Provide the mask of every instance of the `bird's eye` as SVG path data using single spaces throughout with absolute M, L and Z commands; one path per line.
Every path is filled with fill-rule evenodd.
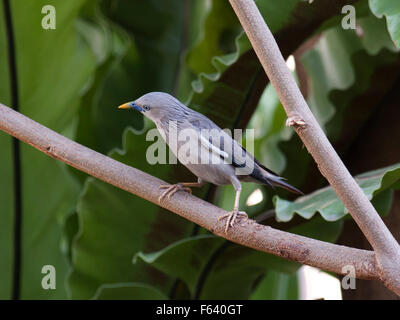
M 148 105 L 144 105 L 143 109 L 146 111 L 149 111 L 150 109 L 150 107 Z

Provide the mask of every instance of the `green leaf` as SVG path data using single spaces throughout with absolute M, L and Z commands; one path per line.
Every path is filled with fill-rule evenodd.
M 210 263 L 202 284 L 198 285 L 200 293 L 199 296 L 203 299 L 241 299 L 248 299 L 254 290 L 254 286 L 260 276 L 271 271 L 282 273 L 293 274 L 301 265 L 298 263 L 241 246 L 233 244 L 220 249 Z M 327 222 L 320 217 L 316 217 L 311 220 L 295 227 L 291 228 L 287 231 L 323 241 L 333 242 L 337 240 L 342 228 L 343 221 L 331 222 Z
M 227 52 L 235 50 L 233 46 L 235 38 L 241 29 L 236 16 L 229 3 L 225 1 L 211 1 L 211 7 L 208 11 L 207 17 L 204 22 L 202 33 L 202 38 L 188 54 L 186 60 L 189 68 L 196 74 L 201 72 L 210 73 L 214 73 L 214 68 L 212 64 L 212 58 L 215 56 L 220 56 Z
M 260 95 L 259 87 L 266 84 L 266 80 L 258 59 L 251 49 L 251 46 L 244 32 L 240 32 L 240 24 L 228 2 L 214 1 L 204 23 L 204 34 L 202 40 L 188 53 L 187 62 L 191 72 L 199 77 L 191 83 L 193 89 L 189 94 L 187 102 L 191 107 L 206 115 L 219 125 L 227 128 L 244 127 L 254 109 L 257 98 L 250 102 L 248 98 L 254 94 Z M 298 0 L 292 0 L 284 2 L 258 2 L 261 14 L 269 20 L 271 31 L 276 32 L 287 24 L 289 20 L 293 18 Z M 183 83 L 179 91 L 182 97 L 186 96 L 189 91 Z M 234 44 L 233 49 L 228 43 Z M 221 20 L 221 15 L 227 18 Z M 237 76 L 240 72 L 240 82 Z
M 188 287 L 192 298 L 209 299 L 246 299 L 251 291 L 253 283 L 260 275 L 270 268 L 274 268 L 288 272 L 294 272 L 299 266 L 298 264 L 272 255 L 227 242 L 220 238 L 210 235 L 200 235 L 179 241 L 157 252 L 145 254 L 141 253 L 137 254 L 133 260 L 136 265 L 139 260 L 150 265 L 170 276 L 178 278 L 184 281 Z
M 372 114 L 377 104 L 387 93 L 395 81 L 398 56 L 382 21 L 373 16 L 366 7 L 366 13 L 357 21 L 363 33 L 362 37 L 358 36 L 354 30 L 344 30 L 339 26 L 335 26 L 323 32 L 317 42 L 299 59 L 307 74 L 308 96 L 308 104 L 330 140 L 334 143 L 338 152 L 342 153 L 349 147 Z M 301 188 L 310 189 L 308 183 L 314 188 L 319 185 L 312 181 L 321 180 L 316 174 L 315 165 L 297 135 L 293 135 L 293 130 L 289 130 L 285 125 L 286 116 L 278 113 L 283 108 L 274 96 L 275 92 L 263 93 L 269 104 L 262 98 L 253 119 L 252 125 L 257 129 L 260 121 L 268 129 L 264 136 L 257 137 L 255 148 L 255 155 L 266 165 L 275 171 L 280 172 L 294 185 Z M 273 119 L 277 127 L 273 132 L 270 128 L 268 119 Z M 392 74 L 388 74 L 388 69 L 393 70 Z M 263 114 L 262 110 L 267 110 L 269 113 Z M 266 130 L 263 125 L 261 129 Z
M 277 268 L 273 270 L 269 269 L 264 277 L 251 295 L 249 299 L 260 300 L 290 300 L 299 298 L 298 278 L 296 273 L 284 273 L 279 269 Z M 328 242 L 335 242 L 338 238 L 342 230 L 343 221 L 341 220 L 334 222 L 327 222 L 319 216 L 315 216 L 311 220 L 289 229 L 288 231 L 303 236 Z
M 227 243 L 210 262 L 205 274 L 198 285 L 198 290 L 197 297 L 201 299 L 248 299 L 253 289 L 255 281 L 268 270 L 273 269 L 291 273 L 295 271 L 299 268 L 299 264 L 276 256 L 244 247 L 239 245 Z
M 97 300 L 164 300 L 168 297 L 158 290 L 146 284 L 138 283 L 118 283 L 116 284 L 107 285 L 102 285 L 97 291 L 93 298 Z
M 68 281 L 70 296 L 75 299 L 84 299 L 91 298 L 102 284 L 112 284 L 122 282 L 140 282 L 155 286 L 160 290 L 166 293 L 172 284 L 172 279 L 164 277 L 153 269 L 143 264 L 132 266 L 131 261 L 133 255 L 141 251 L 152 252 L 163 248 L 189 234 L 192 228 L 192 224 L 186 220 L 138 197 L 100 181 L 91 178 L 86 182 L 85 190 L 79 202 L 77 210 L 79 218 L 79 232 L 72 246 L 72 270 Z M 149 143 L 146 139 L 145 134 L 138 134 L 128 129 L 124 135 L 124 149 L 112 152 L 110 156 L 115 159 L 166 180 L 171 179 L 171 166 L 165 165 L 153 166 L 146 161 L 146 153 L 137 150 L 145 150 Z
M 266 275 L 258 285 L 256 289 L 252 294 L 250 298 L 252 300 L 295 300 L 299 298 L 298 278 L 296 273 L 292 274 L 287 274 L 274 271 L 268 271 Z
M 93 21 L 85 21 L 79 24 L 79 31 L 88 41 L 95 52 L 99 52 L 99 63 L 93 75 L 93 79 L 88 90 L 83 97 L 83 103 L 84 107 L 79 111 L 79 120 L 76 127 L 75 140 L 84 145 L 96 150 L 106 152 L 110 150 L 110 143 L 115 140 L 115 136 L 118 136 L 118 141 L 112 146 L 120 144 L 120 139 L 123 129 L 128 125 L 127 121 L 127 117 L 122 117 L 122 114 L 110 106 L 120 105 L 120 101 L 114 100 L 117 94 L 126 92 L 130 80 L 128 75 L 124 72 L 124 65 L 129 61 L 134 62 L 137 58 L 136 50 L 129 36 L 122 30 L 114 25 L 109 23 L 102 15 L 98 13 L 97 7 L 91 9 L 95 11 L 91 16 Z M 141 117 L 134 117 L 130 119 L 129 124 L 138 129 L 143 128 L 143 122 Z M 101 130 L 102 125 L 109 125 L 104 123 L 107 118 L 113 122 L 118 121 L 121 125 L 114 125 L 114 128 L 105 127 Z M 98 110 L 100 105 L 106 105 L 109 103 L 108 108 L 103 108 L 106 110 Z
M 253 290 L 254 282 L 266 272 L 274 270 L 278 272 L 293 273 L 299 268 L 300 264 L 269 254 L 227 242 L 223 239 L 210 235 L 201 235 L 195 237 L 187 238 L 177 242 L 159 251 L 145 254 L 139 252 L 134 259 L 134 263 L 144 262 L 156 268 L 169 276 L 175 277 L 184 281 L 188 287 L 192 298 L 209 299 L 247 299 Z M 335 241 L 340 233 L 342 226 L 342 220 L 330 224 L 319 217 L 317 217 L 299 226 L 293 227 L 288 231 L 324 241 Z
M 386 17 L 387 27 L 393 41 L 397 47 L 400 47 L 400 2 L 396 0 L 369 0 L 369 5 L 372 12 L 379 18 Z
M 193 237 L 183 239 L 168 246 L 157 252 L 147 253 L 147 254 L 140 252 L 134 256 L 133 264 L 137 263 L 138 259 L 157 268 L 159 270 L 169 275 L 185 281 L 192 295 L 194 294 L 196 285 L 199 279 L 200 274 L 208 260 L 213 253 L 225 240 L 211 235 L 200 235 Z
M 64 164 L 54 160 L 25 144 L 20 143 L 21 157 L 21 171 L 22 239 L 21 266 L 13 265 L 13 219 L 14 213 L 13 202 L 16 195 L 12 194 L 14 183 L 11 138 L 1 132 L 0 137 L 0 170 L 1 180 L 0 185 L 1 203 L 0 216 L 1 220 L 0 229 L 1 238 L 0 245 L 0 298 L 10 298 L 13 272 L 20 269 L 21 273 L 21 283 L 19 294 L 22 299 L 62 299 L 66 297 L 64 281 L 68 267 L 65 257 L 60 249 L 62 234 L 61 226 L 66 215 L 72 211 L 77 197 L 78 187 L 67 171 Z M 42 6 L 49 4 L 49 0 L 27 1 L 10 1 L 16 49 L 16 62 L 19 92 L 19 110 L 25 115 L 58 132 L 68 135 L 71 124 L 81 103 L 81 94 L 95 67 L 96 60 L 85 40 L 77 34 L 75 27 L 79 11 L 85 1 L 51 1 L 57 10 L 55 31 L 42 29 L 41 19 L 45 16 L 41 14 Z M 9 64 L 6 58 L 7 39 L 4 35 L 4 18 L 0 24 L 0 96 L 2 102 L 10 105 L 10 84 L 8 70 Z M 43 290 L 41 283 L 43 275 L 41 272 L 44 265 L 52 265 L 56 268 L 57 276 L 56 290 Z M 4 17 L 3 8 L 0 4 L 0 15 Z
M 78 141 L 91 142 L 88 146 L 104 153 L 115 147 L 120 147 L 122 134 L 125 128 L 129 126 L 139 130 L 143 129 L 143 121 L 141 113 L 132 113 L 131 117 L 127 117 L 125 112 L 117 109 L 120 104 L 133 100 L 150 91 L 162 91 L 173 93 L 177 85 L 180 59 L 181 52 L 185 45 L 185 3 L 179 0 L 163 1 L 145 1 L 137 0 L 127 1 L 117 0 L 115 1 L 101 1 L 101 14 L 97 14 L 97 23 L 102 24 L 102 37 L 113 54 L 104 63 L 103 68 L 97 71 L 94 85 L 87 97 L 87 108 L 81 116 L 78 128 Z
M 293 201 L 287 201 L 277 196 L 273 199 L 276 210 L 276 216 L 279 221 L 290 221 L 296 213 L 306 219 L 310 219 L 316 212 L 320 213 L 323 218 L 328 221 L 336 221 L 342 218 L 348 212 L 334 191 L 331 187 L 325 187 L 305 196 L 300 197 Z M 388 189 L 398 181 L 400 180 L 400 164 L 396 164 L 391 166 L 362 174 L 355 177 L 356 181 L 370 200 L 380 193 Z
M 358 20 L 358 24 L 363 31 L 363 36 L 359 38 L 353 30 L 344 30 L 339 26 L 326 31 L 312 50 L 305 53 L 301 59 L 309 77 L 310 94 L 308 100 L 311 109 L 326 132 L 333 140 L 337 140 L 342 130 L 343 120 L 347 115 L 348 110 L 354 97 L 363 93 L 368 90 L 375 70 L 391 63 L 397 58 L 395 54 L 389 53 L 385 49 L 391 51 L 395 50 L 381 21 L 372 16 L 367 16 Z M 369 114 L 366 109 L 363 113 Z

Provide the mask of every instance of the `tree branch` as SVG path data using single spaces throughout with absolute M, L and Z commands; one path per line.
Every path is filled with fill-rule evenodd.
M 209 203 L 189 194 L 181 192 L 174 195 L 172 201 L 165 200 L 159 203 L 158 198 L 161 193 L 159 186 L 165 182 L 141 171 L 110 158 L 77 143 L 47 128 L 0 103 L 0 129 L 25 142 L 52 157 L 68 164 L 95 177 L 165 208 L 209 230 L 215 234 L 234 242 L 257 250 L 269 253 L 304 264 L 306 264 L 339 274 L 343 274 L 347 271 L 341 268 L 349 265 L 354 266 L 357 278 L 366 279 L 379 279 L 379 272 L 373 252 L 333 244 L 274 229 L 270 227 L 261 225 L 250 219 L 244 220 L 236 224 L 226 235 L 224 231 L 225 221 L 218 222 L 217 218 L 227 212 Z
M 288 116 L 288 125 L 293 126 L 317 164 L 323 176 L 327 179 L 342 201 L 374 249 L 376 258 L 380 271 L 380 277 L 386 286 L 400 295 L 400 247 L 364 193 L 355 181 L 343 163 L 330 143 L 310 110 L 285 62 L 274 38 L 253 0 L 229 0 L 243 27 L 266 73 L 277 92 Z

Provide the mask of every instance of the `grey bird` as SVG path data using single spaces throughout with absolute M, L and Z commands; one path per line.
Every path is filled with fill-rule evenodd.
M 198 177 L 198 181 L 191 183 L 179 183 L 172 185 L 162 185 L 159 189 L 166 189 L 159 198 L 160 203 L 166 196 L 170 200 L 172 195 L 178 191 L 183 190 L 191 193 L 190 187 L 202 187 L 206 181 L 218 185 L 232 184 L 236 192 L 233 209 L 230 213 L 220 217 L 218 221 L 226 218 L 225 232 L 228 232 L 229 226 L 233 227 L 238 216 L 247 216 L 245 212 L 239 211 L 239 202 L 241 190 L 241 181 L 263 184 L 273 187 L 278 186 L 298 194 L 304 194 L 300 191 L 283 180 L 286 180 L 264 166 L 252 155 L 243 148 L 240 144 L 208 118 L 201 114 L 189 108 L 169 94 L 161 92 L 152 92 L 142 96 L 136 100 L 119 106 L 122 109 L 134 109 L 142 113 L 154 122 L 161 135 L 177 158 L 182 163 L 194 174 Z M 174 130 L 178 137 L 185 132 L 186 141 L 178 138 L 171 139 Z M 185 147 L 186 152 L 179 152 Z

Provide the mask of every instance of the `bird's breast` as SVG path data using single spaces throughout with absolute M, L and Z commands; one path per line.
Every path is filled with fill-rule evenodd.
M 233 167 L 227 164 L 186 164 L 185 166 L 194 174 L 198 177 L 205 181 L 212 183 L 216 185 L 224 185 L 231 184 L 231 177 L 235 175 Z

